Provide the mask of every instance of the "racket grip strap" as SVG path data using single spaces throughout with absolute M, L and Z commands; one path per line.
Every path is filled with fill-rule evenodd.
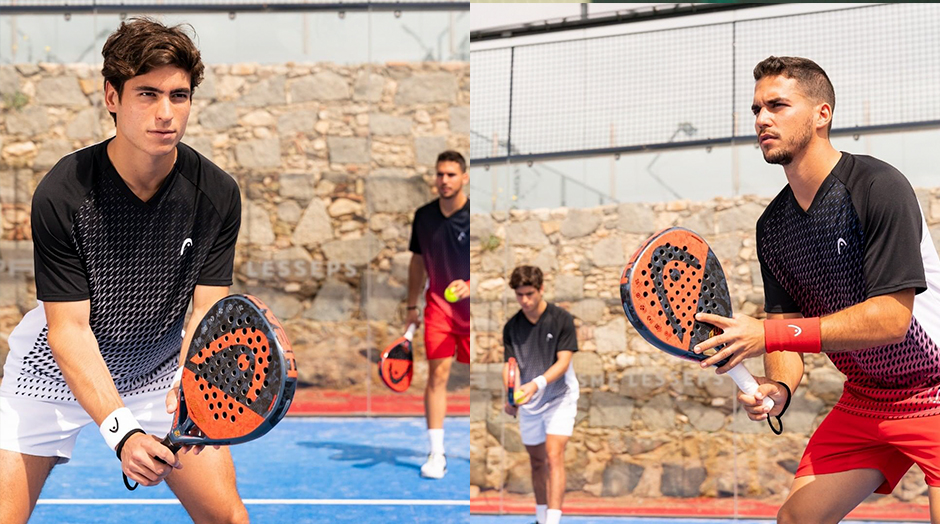
M 118 446 L 124 442 L 126 438 L 135 430 L 143 431 L 141 426 L 128 408 L 124 407 L 119 407 L 106 417 L 99 427 L 99 431 L 107 444 L 112 450 L 117 451 Z
M 769 319 L 764 321 L 765 345 L 767 353 L 778 351 L 786 351 L 804 353 L 821 353 L 821 333 L 819 316 L 810 318 L 788 319 Z

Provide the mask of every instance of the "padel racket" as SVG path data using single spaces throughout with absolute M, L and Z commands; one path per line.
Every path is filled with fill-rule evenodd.
M 517 404 L 515 400 L 515 393 L 518 389 L 520 380 L 518 367 L 516 359 L 514 357 L 510 357 L 507 362 L 508 368 L 507 391 L 507 401 L 510 406 L 517 407 Z
M 296 388 L 297 370 L 291 346 L 283 328 L 267 306 L 257 298 L 249 295 L 230 295 L 215 303 L 200 322 L 190 343 L 178 392 L 179 405 L 170 432 L 162 442 L 175 454 L 183 445 L 229 445 L 253 440 L 262 436 L 272 429 L 288 411 Z M 128 489 L 132 489 L 125 476 L 124 481 Z
M 732 317 L 731 299 L 724 274 L 719 261 L 704 239 L 690 230 L 674 227 L 657 232 L 640 247 L 627 264 L 621 279 L 621 296 L 624 312 L 633 326 L 644 339 L 655 347 L 672 355 L 689 360 L 701 362 L 723 347 L 700 354 L 691 350 L 695 345 L 722 332 L 715 326 L 695 320 L 694 315 L 700 312 Z M 757 392 L 758 383 L 741 363 L 728 370 L 729 375 L 743 392 L 750 396 Z M 768 397 L 764 397 L 764 407 L 773 407 L 773 401 Z M 729 361 L 725 359 L 715 365 L 720 367 Z
M 379 375 L 383 382 L 392 390 L 398 393 L 405 392 L 411 385 L 413 374 L 413 358 L 412 341 L 414 332 L 416 328 L 415 324 L 410 324 L 405 334 L 390 344 L 382 353 L 379 368 Z

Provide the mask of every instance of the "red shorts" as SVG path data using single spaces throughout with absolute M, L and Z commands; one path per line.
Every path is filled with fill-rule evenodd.
M 887 480 L 877 488 L 876 493 L 889 494 L 900 481 L 914 463 L 918 464 L 925 474 L 926 485 L 940 488 L 940 415 L 892 420 L 858 416 L 835 408 L 825 419 L 810 439 L 795 476 L 817 475 L 835 473 L 857 469 L 875 469 L 880 471 Z
M 425 329 L 424 334 L 426 351 L 428 360 L 440 359 L 453 357 L 456 353 L 458 362 L 470 364 L 469 333 L 455 329 L 453 320 L 441 310 L 432 304 L 425 308 Z

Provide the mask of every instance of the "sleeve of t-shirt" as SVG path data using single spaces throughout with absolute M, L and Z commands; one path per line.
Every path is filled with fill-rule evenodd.
M 416 254 L 421 254 L 422 252 L 418 236 L 418 212 L 416 212 L 412 224 L 412 230 L 411 234 L 409 250 Z
M 200 273 L 197 284 L 211 286 L 230 286 L 232 282 L 234 259 L 237 238 L 240 227 L 241 211 L 240 195 L 237 185 L 232 184 L 231 193 L 227 201 L 227 209 L 222 219 L 222 225 L 218 236 L 213 244 Z
M 578 351 L 578 347 L 576 331 L 574 324 L 573 316 L 566 312 L 562 317 L 561 322 L 556 349 L 556 355 L 558 351 L 569 351 L 576 352 Z
M 508 362 L 509 358 L 515 358 L 514 350 L 511 343 L 510 332 L 510 328 L 511 320 L 504 325 L 503 334 L 504 358 L 504 362 Z
M 914 288 L 916 294 L 926 290 L 926 281 L 921 248 L 923 229 L 923 220 L 916 196 L 908 181 L 898 171 L 891 169 L 872 176 L 867 196 L 867 204 L 860 216 L 865 237 L 863 268 L 866 280 L 866 298 L 892 293 L 903 289 Z
M 31 228 L 33 241 L 35 278 L 38 301 L 63 302 L 87 300 L 90 296 L 86 271 L 71 233 L 75 210 L 63 199 L 59 198 L 52 192 L 53 186 L 40 184 L 32 199 L 31 212 Z

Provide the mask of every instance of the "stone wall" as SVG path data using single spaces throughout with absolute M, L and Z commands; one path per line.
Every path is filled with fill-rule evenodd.
M 761 275 L 753 238 L 755 222 L 770 199 L 743 197 L 702 202 L 681 201 L 662 204 L 621 204 L 588 209 L 559 209 L 471 215 L 471 249 L 474 370 L 472 379 L 471 450 L 471 494 L 503 488 L 515 493 L 531 492 L 530 469 L 516 420 L 503 414 L 501 326 L 519 309 L 507 280 L 513 267 L 527 262 L 541 267 L 546 275 L 546 297 L 574 314 L 580 349 L 572 361 L 582 389 L 575 431 L 566 452 L 567 488 L 570 492 L 631 500 L 660 497 L 726 497 L 734 495 L 783 501 L 807 440 L 841 394 L 844 378 L 824 356 L 807 355 L 804 379 L 784 418 L 785 434 L 775 437 L 765 423 L 752 423 L 734 403 L 735 387 L 730 380 L 658 351 L 638 336 L 625 318 L 619 298 L 619 280 L 626 260 L 651 233 L 669 226 L 683 226 L 703 234 L 719 258 L 727 275 L 735 312 L 764 317 Z M 940 188 L 917 190 L 935 244 L 940 250 Z M 927 501 L 922 472 L 914 467 L 892 496 L 904 500 Z M 761 359 L 748 360 L 746 366 L 756 375 L 763 375 Z
M 297 354 L 302 382 L 332 389 L 362 389 L 372 371 L 366 350 L 380 348 L 401 334 L 406 290 L 410 226 L 415 208 L 434 198 L 434 164 L 439 151 L 469 149 L 469 63 L 393 63 L 355 66 L 291 64 L 269 66 L 246 64 L 208 66 L 204 82 L 196 89 L 185 141 L 237 179 L 242 190 L 242 228 L 238 244 L 234 291 L 254 293 L 269 303 L 286 327 Z M 34 188 L 51 166 L 65 154 L 113 135 L 114 125 L 104 106 L 100 68 L 83 65 L 25 64 L 0 66 L 0 221 L 0 262 L 0 362 L 7 351 L 6 338 L 23 313 L 35 305 L 29 226 L 29 203 Z M 423 387 L 425 360 L 417 359 L 416 387 Z M 417 352 L 424 352 L 419 336 Z

